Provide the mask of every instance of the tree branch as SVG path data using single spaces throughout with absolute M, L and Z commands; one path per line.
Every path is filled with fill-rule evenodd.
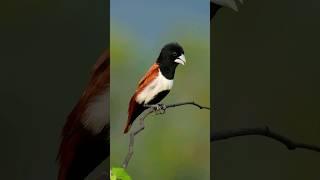
M 123 168 L 127 168 L 130 160 L 133 154 L 134 138 L 135 136 L 141 132 L 145 128 L 144 123 L 145 118 L 150 114 L 156 112 L 154 113 L 160 114 L 164 114 L 167 109 L 170 108 L 174 108 L 179 106 L 192 105 L 199 108 L 200 109 L 205 109 L 210 110 L 210 108 L 208 107 L 202 106 L 194 102 L 184 102 L 182 103 L 178 103 L 167 105 L 162 104 L 148 105 L 144 105 L 149 108 L 141 115 L 139 119 L 140 123 L 140 127 L 136 130 L 130 133 L 129 147 L 128 152 L 123 162 L 122 166 Z
M 293 141 L 287 137 L 281 135 L 275 132 L 271 131 L 268 127 L 263 127 L 265 128 L 248 128 L 231 130 L 227 130 L 219 132 L 212 133 L 211 136 L 211 142 L 214 142 L 236 137 L 253 135 L 264 136 L 270 138 L 279 142 L 283 144 L 290 150 L 294 150 L 299 148 L 301 149 L 305 149 L 313 151 L 320 152 L 320 147 L 318 146 L 307 144 L 302 143 Z
M 205 109 L 210 110 L 210 108 L 208 107 L 202 106 L 194 102 L 186 102 L 182 103 L 179 103 L 168 105 L 167 104 L 166 108 L 170 108 L 186 105 L 192 105 L 198 107 L 200 109 Z

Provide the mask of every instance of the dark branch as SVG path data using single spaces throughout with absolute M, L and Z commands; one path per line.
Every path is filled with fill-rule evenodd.
M 144 119 L 150 114 L 156 111 L 155 108 L 149 108 L 149 110 L 148 108 L 144 114 L 143 114 L 139 120 L 140 121 L 140 125 L 139 129 L 136 130 L 130 133 L 129 148 L 128 152 L 123 163 L 122 162 L 122 166 L 123 168 L 127 168 L 127 167 L 131 158 L 133 154 L 134 141 L 134 137 L 143 130 L 144 130 L 145 126 L 144 125 Z
M 270 130 L 267 126 L 263 128 L 248 128 L 231 130 L 227 130 L 219 132 L 212 133 L 211 136 L 211 142 L 214 142 L 236 137 L 253 135 L 264 136 L 272 139 L 282 143 L 283 144 L 290 150 L 294 150 L 298 148 L 303 149 L 311 150 L 313 151 L 320 152 L 320 147 L 318 146 L 301 143 L 293 141 L 288 138 Z
M 192 105 L 197 107 L 200 109 L 205 109 L 210 110 L 210 108 L 208 107 L 202 106 L 194 102 L 184 102 L 182 103 L 177 103 L 168 105 L 160 104 L 151 105 L 147 105 L 145 106 L 149 108 L 140 116 L 139 120 L 140 122 L 140 127 L 136 130 L 130 133 L 129 149 L 124 161 L 122 165 L 123 168 L 127 168 L 128 165 L 131 158 L 133 154 L 134 138 L 135 136 L 141 132 L 145 128 L 144 123 L 145 118 L 150 114 L 155 112 L 155 113 L 159 112 L 161 114 L 165 113 L 166 109 L 170 108 L 179 107 L 177 106 Z
M 185 102 L 183 103 L 179 103 L 168 105 L 167 104 L 166 108 L 170 108 L 179 106 L 188 105 L 192 105 L 198 107 L 200 109 L 205 109 L 210 110 L 210 108 L 208 107 L 202 106 L 194 102 Z

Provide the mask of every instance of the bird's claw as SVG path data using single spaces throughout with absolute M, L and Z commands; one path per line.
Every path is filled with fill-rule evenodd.
M 152 107 L 156 113 L 157 114 L 164 114 L 166 109 L 167 108 L 165 104 L 153 104 L 155 105 L 151 105 L 148 107 Z
M 164 114 L 166 109 L 166 105 L 164 104 L 158 104 L 158 109 L 157 110 L 159 114 Z

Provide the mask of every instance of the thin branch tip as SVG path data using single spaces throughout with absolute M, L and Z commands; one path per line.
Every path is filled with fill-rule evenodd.
M 292 140 L 287 137 L 273 131 L 267 126 L 266 126 L 262 128 L 248 128 L 231 130 L 227 130 L 219 132 L 212 133 L 211 136 L 211 142 L 219 141 L 237 137 L 254 135 L 263 136 L 272 139 L 281 143 L 289 150 L 304 149 L 313 151 L 318 152 L 320 152 L 320 146 L 318 146 L 307 144 L 296 142 Z

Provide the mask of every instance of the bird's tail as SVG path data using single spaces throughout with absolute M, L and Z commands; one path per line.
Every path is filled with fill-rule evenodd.
M 128 132 L 130 129 L 132 125 L 131 123 L 127 123 L 125 127 L 123 132 L 124 134 L 128 133 Z
M 128 114 L 128 119 L 125 126 L 123 133 L 126 134 L 130 129 L 132 125 L 135 120 L 146 108 L 143 106 L 139 104 L 135 101 L 135 96 L 133 96 L 130 101 L 129 105 Z
M 58 157 L 60 166 L 58 180 L 84 180 L 88 175 L 92 171 L 104 160 L 110 155 L 109 144 L 110 142 L 108 137 L 109 135 L 109 127 L 105 127 L 102 132 L 97 135 L 93 136 L 87 132 L 78 133 L 78 132 L 74 133 L 71 137 L 63 139 L 60 149 L 60 152 Z
M 77 145 L 78 143 L 79 145 L 80 139 L 81 139 L 80 134 L 75 134 L 69 139 L 63 137 L 60 147 L 59 153 L 57 158 L 59 161 L 59 169 L 58 180 L 66 180 L 68 175 L 67 175 L 70 168 L 75 158 L 75 149 Z

